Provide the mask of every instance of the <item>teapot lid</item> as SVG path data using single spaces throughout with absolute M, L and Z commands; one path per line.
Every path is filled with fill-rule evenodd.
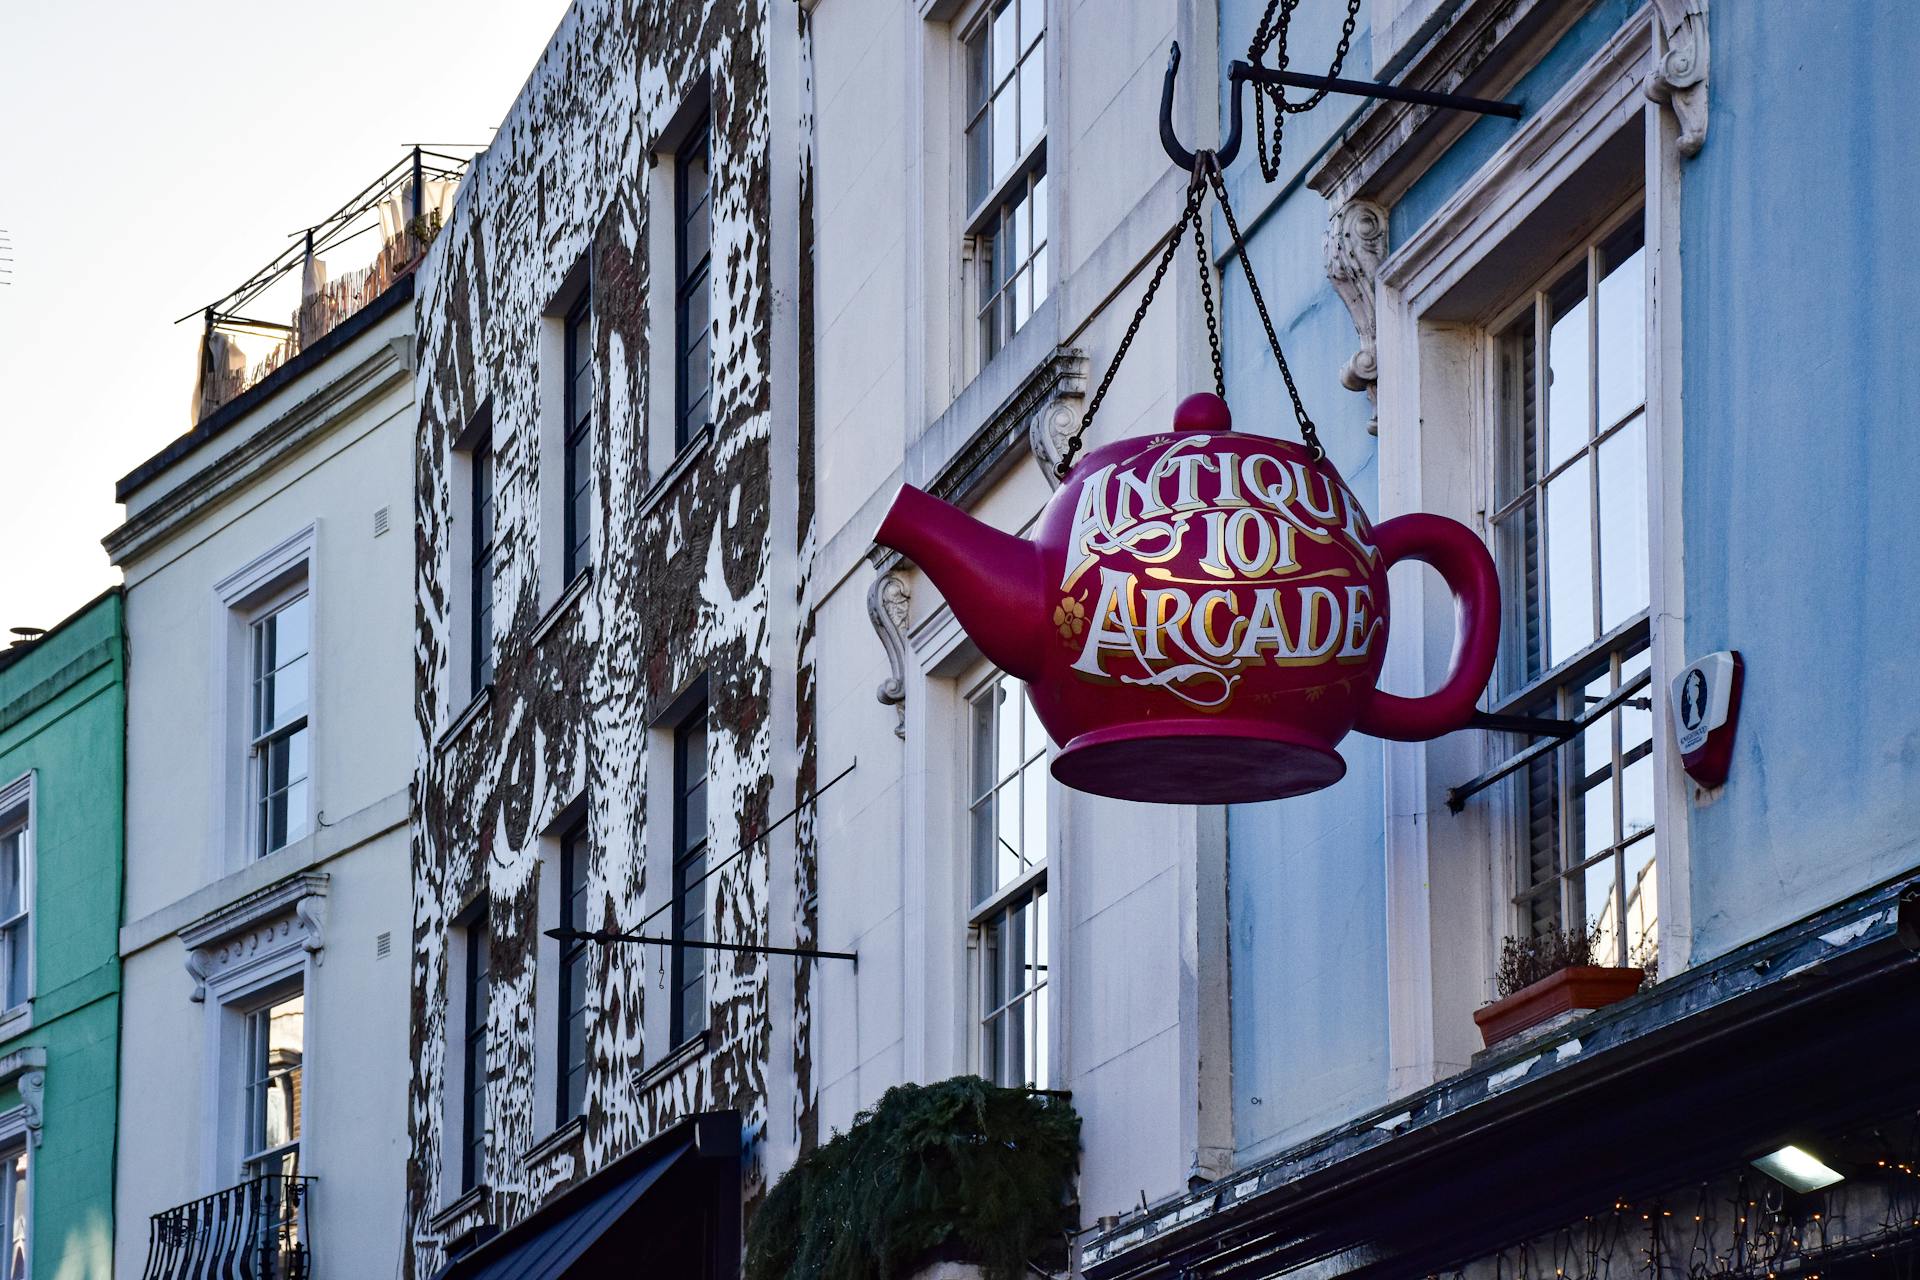
M 1227 433 L 1233 430 L 1230 410 L 1222 398 L 1212 393 L 1196 393 L 1185 398 L 1175 409 L 1172 427 L 1173 432 L 1192 432 Z

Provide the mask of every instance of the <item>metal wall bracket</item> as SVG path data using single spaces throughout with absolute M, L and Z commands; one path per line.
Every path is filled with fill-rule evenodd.
M 1236 158 L 1242 142 L 1244 84 L 1276 85 L 1416 104 L 1514 119 L 1522 117 L 1522 104 L 1344 78 L 1259 67 L 1236 59 L 1229 64 L 1230 112 L 1228 135 L 1214 154 L 1223 169 Z M 1177 41 L 1172 44 L 1164 80 L 1159 125 L 1162 144 L 1173 163 L 1191 172 L 1196 164 L 1195 153 L 1182 146 L 1172 125 L 1172 109 L 1181 51 Z
M 1634 695 L 1651 685 L 1651 671 L 1641 671 L 1572 720 L 1550 720 L 1478 712 L 1469 725 L 1509 732 L 1539 734 L 1542 738 L 1476 778 L 1447 790 L 1446 803 L 1450 812 L 1459 814 L 1469 798 L 1558 747 L 1578 733 L 1633 699 Z
M 840 959 L 857 962 L 857 953 L 817 949 L 744 944 L 733 944 L 653 936 L 609 930 L 582 930 L 565 927 L 547 929 L 544 935 L 562 942 L 585 940 L 603 945 L 626 944 L 665 946 L 676 950 L 691 949 L 736 953 L 781 955 L 823 959 Z

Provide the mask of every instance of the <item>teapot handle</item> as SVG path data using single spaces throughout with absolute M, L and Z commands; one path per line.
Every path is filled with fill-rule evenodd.
M 1466 727 L 1491 675 L 1497 651 L 1500 627 L 1500 591 L 1496 568 L 1484 544 L 1464 525 L 1442 516 L 1417 512 L 1388 520 L 1374 527 L 1375 544 L 1388 566 L 1406 559 L 1422 561 L 1438 571 L 1455 598 L 1458 626 L 1452 670 L 1440 689 L 1423 697 L 1407 698 L 1376 690 L 1359 715 L 1355 728 L 1371 736 L 1402 741 L 1422 741 Z

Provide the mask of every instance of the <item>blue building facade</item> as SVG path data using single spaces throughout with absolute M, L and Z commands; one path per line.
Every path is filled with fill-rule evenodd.
M 1364 0 L 1342 75 L 1520 103 L 1517 121 L 1339 96 L 1287 121 L 1278 175 L 1261 174 L 1249 103 L 1246 145 L 1228 177 L 1250 260 L 1330 457 L 1378 518 L 1424 509 L 1460 519 L 1489 542 L 1505 596 L 1501 660 L 1483 708 L 1582 724 L 1568 739 L 1475 729 L 1430 744 L 1342 743 L 1349 775 L 1327 791 L 1228 813 L 1234 1174 L 1098 1232 L 1081 1257 L 1092 1277 L 1324 1274 L 1739 1274 L 1894 1266 L 1920 1217 L 1871 1171 L 1911 1161 L 1920 1083 L 1879 1073 L 1874 1046 L 1914 1045 L 1914 882 L 1920 866 L 1920 690 L 1908 658 L 1920 607 L 1920 560 L 1911 549 L 1920 380 L 1899 314 L 1915 287 L 1909 194 L 1920 162 L 1901 76 L 1920 59 L 1920 10 L 1862 0 L 1812 7 L 1713 0 Z M 1565 938 L 1574 930 L 1598 963 L 1649 971 L 1639 995 L 1484 1048 L 1472 1015 L 1501 995 L 1505 946 Z M 1744 676 L 1729 776 L 1713 788 L 1692 781 L 1674 745 L 1668 685 L 1688 664 L 1720 650 L 1739 653 Z M 1222 252 L 1228 394 L 1241 430 L 1291 435 L 1285 395 L 1236 261 Z M 1436 575 L 1396 569 L 1386 689 L 1435 688 L 1448 668 L 1453 609 Z M 1347 6 L 1304 0 L 1290 33 L 1293 70 L 1326 71 Z M 1826 1156 L 1841 1179 L 1809 1201 L 1750 1162 L 1788 1144 Z M 1221 0 L 1217 65 L 1225 129 L 1228 62 L 1245 57 L 1265 0 Z

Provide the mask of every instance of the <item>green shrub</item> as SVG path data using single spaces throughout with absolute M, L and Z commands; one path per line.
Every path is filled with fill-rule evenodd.
M 748 1232 L 746 1280 L 894 1280 L 942 1258 L 979 1264 L 998 1280 L 1022 1277 L 1027 1261 L 1061 1267 L 1076 1213 L 1070 1201 L 1079 1148 L 1080 1119 L 1065 1098 L 994 1086 L 973 1075 L 932 1084 L 893 1087 L 848 1129 L 803 1158 L 770 1189 Z

